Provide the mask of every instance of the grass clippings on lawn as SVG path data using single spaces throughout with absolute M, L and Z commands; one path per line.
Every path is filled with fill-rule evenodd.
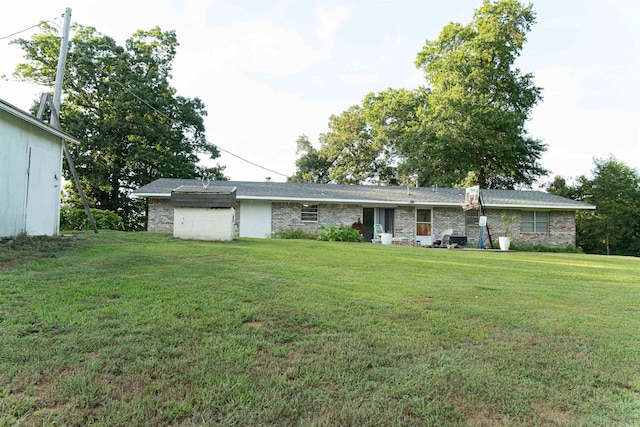
M 240 239 L 231 243 L 178 241 L 165 234 L 102 232 L 9 247 L 0 246 L 0 425 L 440 425 L 640 425 L 640 261 L 632 258 L 516 252 L 507 254 L 475 251 L 455 251 L 348 243 L 281 240 Z

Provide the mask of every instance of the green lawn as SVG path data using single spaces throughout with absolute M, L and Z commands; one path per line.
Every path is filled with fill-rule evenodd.
M 178 241 L 165 234 L 102 232 L 55 239 L 0 244 L 0 425 L 327 425 L 459 425 L 482 426 L 513 425 L 640 425 L 640 259 L 632 258 L 543 253 L 468 251 L 329 242 L 243 239 L 228 243 Z

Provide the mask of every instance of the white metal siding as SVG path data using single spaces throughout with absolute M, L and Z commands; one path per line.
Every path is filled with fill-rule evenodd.
M 267 238 L 271 236 L 271 201 L 242 201 L 240 208 L 240 216 L 239 233 L 240 237 Z
M 235 208 L 192 208 L 174 207 L 174 218 L 173 235 L 178 238 L 200 240 L 225 241 L 231 241 L 235 236 Z
M 58 233 L 60 205 L 60 180 L 62 164 L 62 147 L 60 138 L 3 111 L 0 111 L 0 237 L 15 236 L 22 233 L 30 235 L 53 235 Z M 36 168 L 32 171 L 36 176 L 32 178 L 28 194 L 29 177 L 28 171 L 30 151 L 35 156 Z M 27 207 L 29 200 L 33 209 L 28 213 Z

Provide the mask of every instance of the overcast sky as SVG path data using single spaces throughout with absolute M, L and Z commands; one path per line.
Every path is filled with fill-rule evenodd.
M 316 144 L 319 133 L 326 131 L 329 116 L 361 102 L 367 93 L 392 88 L 413 88 L 425 83 L 413 61 L 426 40 L 434 40 L 448 22 L 469 23 L 475 10 L 483 3 L 479 0 L 451 0 L 259 1 L 163 1 L 30 0 L 14 3 L 0 15 L 0 38 L 43 21 L 61 17 L 66 7 L 72 8 L 72 21 L 93 27 L 121 43 L 138 29 L 149 29 L 157 25 L 164 30 L 175 30 L 180 44 L 174 66 L 172 84 L 181 96 L 202 98 L 209 113 L 205 120 L 207 139 L 218 146 L 273 171 L 253 166 L 225 153 L 216 161 L 227 166 L 225 174 L 234 180 L 286 180 L 285 176 L 295 173 L 296 139 L 304 133 Z M 542 140 L 549 147 L 541 162 L 552 174 L 569 178 L 591 173 L 594 158 L 605 158 L 611 155 L 640 171 L 640 3 L 636 0 L 540 0 L 533 3 L 537 18 L 517 65 L 523 72 L 535 74 L 535 83 L 543 89 L 544 100 L 536 106 L 527 128 L 531 136 Z M 7 42 L 16 37 L 29 38 L 35 29 L 0 40 L 0 98 L 26 110 L 45 88 L 16 81 L 11 74 L 22 58 L 22 51 Z

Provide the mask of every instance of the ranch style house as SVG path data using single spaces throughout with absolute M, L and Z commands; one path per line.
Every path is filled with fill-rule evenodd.
M 220 186 L 236 188 L 235 224 L 237 237 L 269 238 L 278 231 L 292 228 L 312 232 L 323 226 L 360 223 L 364 225 L 363 240 L 370 241 L 376 239 L 376 223 L 393 236 L 395 241 L 413 245 L 427 245 L 439 238 L 445 230 L 454 230 L 453 234 L 467 236 L 469 246 L 477 246 L 481 230 L 479 223 L 480 213 L 478 209 L 463 210 L 461 204 L 465 197 L 465 189 L 426 187 L 415 187 L 274 182 L 212 181 L 206 187 L 210 189 Z M 577 211 L 595 209 L 595 206 L 539 191 L 503 190 L 480 190 L 487 219 L 487 225 L 496 241 L 509 225 L 514 241 L 539 245 L 564 247 L 576 244 L 575 216 Z M 131 195 L 148 200 L 148 231 L 173 232 L 174 208 L 171 203 L 172 191 L 185 187 L 205 186 L 201 180 L 161 178 L 135 190 Z M 504 216 L 516 218 L 515 223 L 505 224 Z

